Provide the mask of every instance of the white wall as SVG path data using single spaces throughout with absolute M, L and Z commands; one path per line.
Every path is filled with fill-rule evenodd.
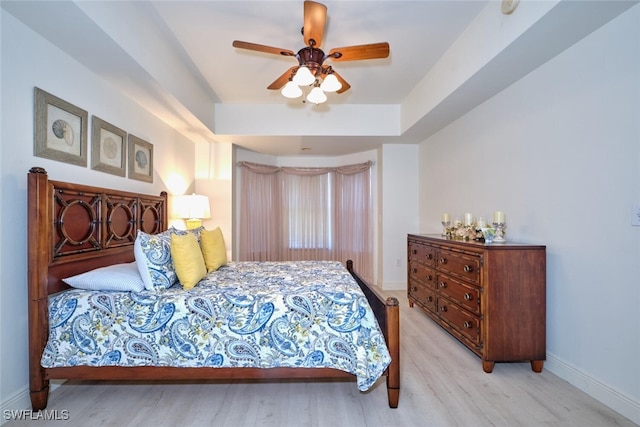
M 636 6 L 427 140 L 420 145 L 420 231 L 438 233 L 440 213 L 461 214 L 465 212 L 488 216 L 496 209 L 505 210 L 507 217 L 507 240 L 547 244 L 547 368 L 576 385 L 635 422 L 640 424 L 640 324 L 636 314 L 640 305 L 640 227 L 631 226 L 631 205 L 640 200 L 640 7 Z
M 233 146 L 229 143 L 196 143 L 196 193 L 208 196 L 211 210 L 211 218 L 203 221 L 203 225 L 208 229 L 220 228 L 224 236 L 228 259 L 232 259 L 233 239 L 233 206 L 231 202 L 233 198 Z
M 418 169 L 418 145 L 386 144 L 380 148 L 378 169 L 380 178 L 379 193 L 379 213 L 377 223 L 380 237 L 379 242 L 378 275 L 381 279 L 380 286 L 386 290 L 407 288 L 407 234 L 418 232 L 418 200 L 417 196 L 419 180 Z
M 155 194 L 167 189 L 166 182 L 178 175 L 188 188 L 194 181 L 194 144 L 143 110 L 132 100 L 120 93 L 37 34 L 33 32 L 0 8 L 2 53 L 1 74 L 1 116 L 0 169 L 1 175 L 0 214 L 0 401 L 2 412 L 6 409 L 22 409 L 30 407 L 28 396 L 27 307 L 27 241 L 26 190 L 27 172 L 33 165 L 46 168 L 51 179 L 69 181 L 98 186 L 122 188 L 131 191 Z M 154 147 L 154 182 L 150 184 L 92 170 L 88 167 L 80 167 L 33 156 L 34 86 L 39 87 L 127 131 L 152 143 Z

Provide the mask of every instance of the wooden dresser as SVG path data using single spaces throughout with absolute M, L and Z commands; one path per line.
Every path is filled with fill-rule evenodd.
M 546 246 L 513 243 L 493 244 L 488 245 L 473 241 L 458 241 L 434 235 L 409 234 L 408 239 L 408 297 L 410 306 L 418 305 L 428 316 L 482 358 L 483 371 L 491 373 L 495 362 L 530 361 L 533 372 L 541 372 L 546 355 Z

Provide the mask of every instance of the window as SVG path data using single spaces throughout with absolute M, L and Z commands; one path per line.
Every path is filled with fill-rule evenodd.
M 373 258 L 372 241 L 371 187 L 370 162 L 336 168 L 281 168 L 242 162 L 240 245 L 239 252 L 241 260 L 269 261 L 288 260 L 335 260 L 343 262 L 351 258 L 365 279 L 371 279 Z

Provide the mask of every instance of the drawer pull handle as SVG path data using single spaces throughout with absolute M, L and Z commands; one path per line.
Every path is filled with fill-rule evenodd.
M 464 321 L 463 325 L 465 328 L 470 329 L 472 327 L 472 323 L 469 321 Z
M 473 270 L 471 266 L 469 265 L 464 265 L 463 270 L 468 273 L 472 271 Z
M 417 268 L 412 268 L 411 272 L 413 273 L 417 273 Z
M 428 281 L 432 281 L 432 277 L 431 275 L 427 275 L 426 277 L 425 275 L 425 279 Z
M 434 257 L 433 256 L 430 252 L 429 254 L 426 254 L 425 257 L 430 260 Z
M 441 312 L 447 312 L 447 306 L 441 306 L 440 309 Z
M 413 292 L 417 292 L 418 290 L 417 286 L 414 286 L 412 289 Z
M 426 299 L 427 302 L 432 302 L 433 300 L 434 299 L 430 296 L 429 295 Z
M 471 294 L 467 293 L 464 294 L 464 299 L 467 301 L 471 301 L 472 298 Z
M 440 258 L 439 261 L 441 264 L 446 264 L 447 261 L 446 258 Z
M 447 287 L 447 283 L 445 282 L 440 282 L 440 288 L 445 288 Z

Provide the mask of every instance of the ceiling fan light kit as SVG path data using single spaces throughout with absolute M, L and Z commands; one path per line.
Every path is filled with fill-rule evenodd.
M 328 65 L 323 65 L 325 60 L 342 61 L 387 58 L 389 54 L 389 46 L 387 42 L 334 48 L 327 55 L 320 49 L 326 20 L 327 9 L 325 5 L 312 1 L 306 0 L 304 4 L 304 24 L 302 31 L 304 42 L 307 46 L 299 50 L 297 54 L 290 50 L 241 41 L 233 41 L 233 47 L 286 56 L 294 56 L 298 62 L 298 66 L 293 66 L 267 87 L 271 90 L 280 90 L 283 96 L 289 98 L 299 98 L 304 92 L 301 87 L 312 87 L 305 99 L 316 105 L 327 101 L 326 92 L 342 93 L 349 89 L 350 85 Z
M 302 89 L 295 83 L 293 81 L 289 81 L 284 87 L 281 92 L 283 96 L 293 99 L 300 97 L 303 93 Z
M 338 80 L 336 76 L 332 74 L 328 74 L 324 79 L 320 86 L 321 89 L 325 92 L 335 92 L 341 89 L 342 85 Z
M 303 95 L 303 91 L 301 87 L 310 86 L 314 86 L 306 97 L 306 100 L 316 105 L 326 102 L 327 98 L 325 92 L 335 92 L 341 89 L 342 85 L 337 78 L 332 72 L 331 67 L 327 67 L 324 71 L 321 67 L 315 67 L 317 74 L 312 71 L 308 65 L 302 65 L 296 70 L 292 71 L 292 75 L 290 79 L 284 87 L 281 92 L 283 96 L 293 99 L 298 98 Z
M 310 92 L 307 96 L 308 101 L 317 105 L 318 104 L 324 103 L 327 99 L 327 97 L 323 90 L 318 86 L 315 86 Z
M 293 82 L 299 86 L 306 86 L 310 85 L 314 83 L 316 79 L 314 75 L 307 66 L 301 65 L 298 69 L 293 76 Z

